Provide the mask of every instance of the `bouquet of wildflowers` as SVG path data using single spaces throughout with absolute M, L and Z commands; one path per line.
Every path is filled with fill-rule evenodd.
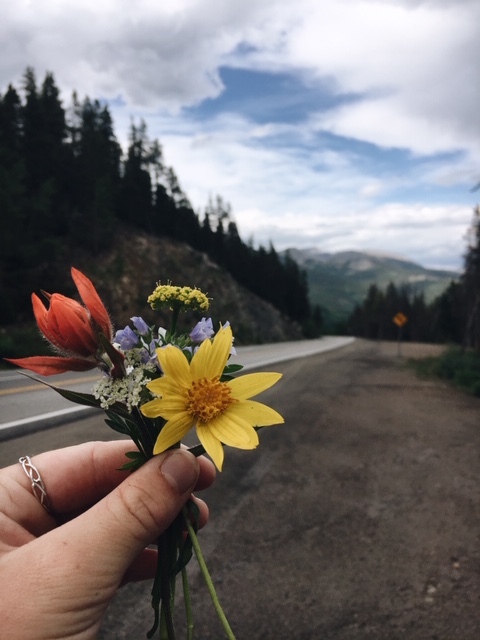
M 86 371 L 97 367 L 105 374 L 95 385 L 90 395 L 50 386 L 64 397 L 77 403 L 103 409 L 106 415 L 106 423 L 115 430 L 130 437 L 137 448 L 127 454 L 128 459 L 123 468 L 133 471 L 153 456 L 181 445 L 182 439 L 195 427 L 199 443 L 189 449 L 196 455 L 207 453 L 220 471 L 224 461 L 224 445 L 253 450 L 259 443 L 258 428 L 283 422 L 283 417 L 271 408 L 251 399 L 277 382 L 282 375 L 275 373 L 256 373 L 235 377 L 242 367 L 228 362 L 234 352 L 232 330 L 228 322 L 215 331 L 212 320 L 204 316 L 188 335 L 177 332 L 180 311 L 195 311 L 203 315 L 209 309 L 209 298 L 197 288 L 159 284 L 147 300 L 153 310 L 171 309 L 171 323 L 168 329 L 148 326 L 140 316 L 131 317 L 132 325 L 114 333 L 110 317 L 92 282 L 81 272 L 72 267 L 71 274 L 84 305 L 60 294 L 44 294 L 49 302 L 48 309 L 36 294 L 32 294 L 33 310 L 39 329 L 58 355 L 10 359 L 12 363 L 46 376 L 73 371 Z M 158 631 L 160 640 L 174 640 L 174 599 L 176 578 L 181 573 L 186 607 L 188 638 L 193 638 L 188 580 L 185 568 L 194 552 L 228 639 L 234 636 L 219 603 L 201 551 L 197 536 L 198 511 L 191 500 L 158 541 L 158 564 L 152 591 L 154 623 L 146 637 L 152 638 Z

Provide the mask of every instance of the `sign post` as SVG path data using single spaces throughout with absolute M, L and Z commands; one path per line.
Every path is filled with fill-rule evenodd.
M 408 318 L 402 312 L 398 312 L 393 318 L 393 322 L 397 325 L 398 329 L 397 351 L 397 355 L 401 357 L 401 340 L 402 336 L 403 328 L 408 321 Z

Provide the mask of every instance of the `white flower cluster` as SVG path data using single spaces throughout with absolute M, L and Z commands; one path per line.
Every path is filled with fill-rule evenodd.
M 150 362 L 146 363 L 141 363 L 135 350 L 127 351 L 125 360 L 127 375 L 123 378 L 115 379 L 105 376 L 95 384 L 92 390 L 95 398 L 100 401 L 100 405 L 102 409 L 107 410 L 116 402 L 124 404 L 129 412 L 139 404 L 142 392 L 146 384 L 152 380 L 152 376 L 147 374 L 158 371 L 156 366 Z

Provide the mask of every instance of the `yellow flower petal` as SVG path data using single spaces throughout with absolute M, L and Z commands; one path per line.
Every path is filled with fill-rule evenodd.
M 190 367 L 191 376 L 193 381 L 208 377 L 208 369 L 207 364 L 210 360 L 210 352 L 212 348 L 212 344 L 210 340 L 207 339 L 203 341 L 191 360 Z
M 191 377 L 189 364 L 187 359 L 180 349 L 171 345 L 169 345 L 164 348 L 157 349 L 156 351 L 160 364 L 165 376 L 171 376 L 179 386 L 187 388 L 191 385 Z
M 193 425 L 192 417 L 187 412 L 179 413 L 165 424 L 156 440 L 153 451 L 154 455 L 161 453 L 181 441 L 182 438 L 186 435 Z
M 157 399 L 157 404 L 155 405 L 156 417 L 161 417 L 167 420 L 171 419 L 177 414 L 185 411 L 185 400 L 180 396 L 173 396 L 175 397 Z
M 151 380 L 146 386 L 149 390 L 159 396 L 172 395 L 178 394 L 181 390 L 176 382 L 175 382 L 169 377 L 164 377 Z
M 227 412 L 208 423 L 208 427 L 214 436 L 226 445 L 242 449 L 253 449 L 257 447 L 259 443 L 259 439 L 257 433 L 250 423 L 242 418 L 236 415 L 233 419 L 227 410 Z
M 149 418 L 155 418 L 160 415 L 158 411 L 160 406 L 161 400 L 159 399 L 155 399 L 146 403 L 140 407 L 142 414 Z
M 209 429 L 209 424 L 205 425 L 197 425 L 197 435 L 206 452 L 211 458 L 218 470 L 221 471 L 222 469 L 224 458 L 224 451 L 223 446 L 219 440 L 213 435 Z
M 284 419 L 278 412 L 264 404 L 251 400 L 245 400 L 234 404 L 229 407 L 229 413 L 234 419 L 238 418 L 242 418 L 250 424 L 254 426 L 267 426 L 284 423 Z
M 208 340 L 203 341 L 199 349 L 192 358 L 191 367 L 191 375 L 193 380 L 197 380 L 205 377 L 211 379 L 222 374 L 228 359 L 232 345 L 232 332 L 230 326 L 219 330 L 214 338 L 213 343 Z
M 247 399 L 255 396 L 274 385 L 282 376 L 283 374 L 266 372 L 247 374 L 231 380 L 226 383 L 230 388 L 232 393 L 232 397 L 241 400 Z

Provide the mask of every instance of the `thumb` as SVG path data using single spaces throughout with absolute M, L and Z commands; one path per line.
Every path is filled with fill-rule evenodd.
M 174 519 L 190 496 L 199 477 L 199 467 L 197 459 L 190 453 L 180 448 L 156 456 L 128 477 L 115 489 L 93 507 L 67 525 L 68 533 L 63 526 L 57 532 L 63 531 L 67 534 L 70 546 L 75 539 L 74 547 L 81 557 L 84 569 L 86 563 L 91 563 L 90 570 L 94 572 L 100 572 L 103 576 L 119 582 L 130 565 L 146 546 L 154 542 Z

